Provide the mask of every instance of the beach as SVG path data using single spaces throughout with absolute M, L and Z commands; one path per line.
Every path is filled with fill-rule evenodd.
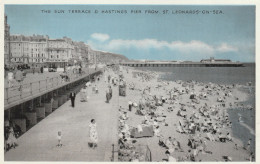
M 158 161 L 248 161 L 250 152 L 255 152 L 255 123 L 254 88 L 249 93 L 249 86 L 240 84 L 218 84 L 210 82 L 186 81 L 182 80 L 170 81 L 162 80 L 160 72 L 140 70 L 127 67 L 113 66 L 109 68 L 103 68 L 103 73 L 92 80 L 91 87 L 87 86 L 88 100 L 83 102 L 81 92 L 76 96 L 76 108 L 71 108 L 71 102 L 67 101 L 41 121 L 17 139 L 18 147 L 5 153 L 5 161 L 62 161 L 66 160 L 75 161 Z M 98 147 L 94 150 L 88 147 L 89 137 L 88 124 L 93 117 L 97 122 L 97 129 L 99 137 Z M 62 128 L 64 147 L 60 148 L 55 147 L 56 141 L 55 134 Z M 86 81 L 73 90 L 79 90 L 86 85 Z M 107 92 L 112 97 L 107 99 Z M 247 141 L 252 139 L 249 147 Z M 98 92 L 94 91 L 97 86 Z M 112 92 L 107 90 L 111 87 Z
M 242 104 L 250 98 L 248 92 L 241 89 L 249 87 L 241 84 L 232 84 L 224 85 L 204 82 L 175 80 L 177 81 L 164 81 L 159 78 L 161 75 L 157 72 L 145 71 L 132 69 L 128 67 L 121 67 L 121 71 L 127 84 L 125 97 L 121 98 L 117 105 L 119 109 L 119 127 L 118 132 L 119 136 L 119 140 L 125 140 L 121 145 L 127 144 L 128 146 L 121 146 L 121 153 L 119 150 L 119 161 L 137 160 L 142 161 L 139 152 L 138 156 L 134 148 L 140 145 L 147 145 L 151 153 L 151 161 L 162 161 L 167 160 L 166 151 L 171 149 L 170 154 L 177 161 L 190 161 L 189 154 L 195 154 L 194 161 L 249 161 L 250 151 L 255 152 L 254 148 L 255 138 L 255 131 L 254 127 L 249 126 L 244 121 L 247 117 L 241 116 L 242 120 L 238 121 L 236 117 L 230 115 L 230 111 L 238 113 L 241 111 L 253 111 L 254 107 Z M 173 149 L 168 146 L 160 146 L 159 143 L 166 143 L 170 136 L 179 146 L 173 145 Z M 105 73 L 105 77 L 111 76 L 116 78 L 118 73 L 108 69 Z M 245 133 L 243 137 L 239 136 L 234 129 L 239 130 L 242 128 L 250 132 L 249 134 Z M 144 134 L 142 137 L 142 130 L 150 128 L 153 134 Z M 250 147 L 246 151 L 248 139 L 252 139 Z M 131 112 L 129 110 L 129 103 L 133 104 Z M 225 142 L 221 142 L 219 138 L 225 138 Z M 196 146 L 190 146 L 189 141 Z M 156 128 L 156 135 L 154 132 Z

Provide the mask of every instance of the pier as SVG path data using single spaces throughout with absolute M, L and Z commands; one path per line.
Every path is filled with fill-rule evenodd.
M 123 66 L 138 67 L 243 67 L 243 64 L 238 62 L 222 62 L 224 63 L 218 62 L 212 63 L 192 62 L 123 62 L 119 64 Z

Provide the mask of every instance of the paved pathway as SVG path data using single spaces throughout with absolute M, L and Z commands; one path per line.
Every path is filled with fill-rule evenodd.
M 105 102 L 105 87 L 107 87 L 103 79 L 98 84 L 100 94 L 94 94 L 90 88 L 88 92 L 90 97 L 89 102 L 80 102 L 80 98 L 79 94 L 77 95 L 75 108 L 71 107 L 70 101 L 68 101 L 28 131 L 17 140 L 19 145 L 16 149 L 12 149 L 5 153 L 5 161 L 110 161 L 110 157 L 112 156 L 112 144 L 117 142 L 117 120 L 118 106 L 117 108 L 118 100 L 118 89 L 113 87 L 113 98 L 109 104 Z M 88 147 L 89 135 L 89 123 L 92 118 L 96 119 L 97 123 L 97 128 L 99 139 L 98 147 L 94 150 Z M 60 129 L 62 132 L 62 141 L 64 145 L 62 148 L 56 147 L 57 142 L 57 133 Z

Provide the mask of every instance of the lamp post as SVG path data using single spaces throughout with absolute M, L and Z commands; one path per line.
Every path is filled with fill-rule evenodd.
M 90 81 L 90 77 L 89 64 L 89 59 L 87 59 L 88 71 L 88 81 Z

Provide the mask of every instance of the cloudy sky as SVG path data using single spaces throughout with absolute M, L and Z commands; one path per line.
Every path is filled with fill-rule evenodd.
M 65 36 L 69 37 L 77 41 L 83 41 L 88 44 L 94 49 L 122 54 L 126 56 L 130 59 L 172 60 L 185 60 L 198 61 L 202 59 L 213 57 L 218 58 L 230 59 L 234 61 L 251 62 L 255 61 L 255 6 L 190 6 L 168 5 L 65 5 L 5 5 L 5 13 L 8 17 L 8 23 L 11 27 L 11 34 L 19 34 L 30 35 L 34 34 L 49 35 L 50 38 L 61 38 Z M 73 10 L 80 10 L 86 13 L 77 13 L 71 11 Z M 186 14 L 180 13 L 180 11 L 187 11 L 192 12 Z M 116 13 L 110 10 L 120 10 L 120 13 Z M 55 13 L 55 9 L 60 11 L 63 13 Z M 131 12 L 138 9 L 139 13 Z M 152 14 L 151 10 L 159 12 Z M 51 10 L 47 14 L 45 10 Z

